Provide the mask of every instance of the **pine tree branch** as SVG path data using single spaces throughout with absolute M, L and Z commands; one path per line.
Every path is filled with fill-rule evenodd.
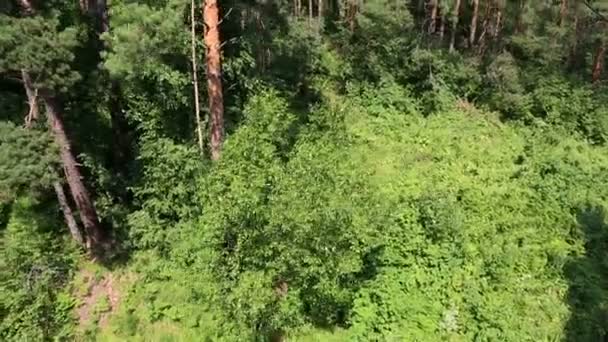
M 601 13 L 599 9 L 593 7 L 587 0 L 583 1 L 583 4 L 590 10 L 601 20 L 608 23 L 608 17 L 602 13 Z

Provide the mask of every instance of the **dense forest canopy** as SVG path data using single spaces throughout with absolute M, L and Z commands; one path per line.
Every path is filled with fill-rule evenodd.
M 608 0 L 78 0 L 1 0 L 0 13 L 0 341 L 606 341 L 608 335 Z

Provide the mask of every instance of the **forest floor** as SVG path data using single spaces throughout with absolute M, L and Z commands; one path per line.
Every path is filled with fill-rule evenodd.
M 102 328 L 107 325 L 108 319 L 111 314 L 117 310 L 120 298 L 120 294 L 114 285 L 114 277 L 112 273 L 108 273 L 99 279 L 90 271 L 84 270 L 83 275 L 89 289 L 82 300 L 82 304 L 77 308 L 77 315 L 80 326 L 86 326 L 93 320 L 97 321 L 98 326 Z
M 109 324 L 110 318 L 117 312 L 122 298 L 122 288 L 126 280 L 124 275 L 90 264 L 84 264 L 76 275 L 73 285 L 73 294 L 78 299 L 78 304 L 75 309 L 74 313 L 78 323 L 80 334 L 85 335 L 95 335 L 97 331 L 104 330 Z

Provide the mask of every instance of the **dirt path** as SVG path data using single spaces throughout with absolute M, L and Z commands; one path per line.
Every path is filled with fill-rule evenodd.
M 91 323 L 94 319 L 98 319 L 97 323 L 100 328 L 105 327 L 111 314 L 116 311 L 120 298 L 120 294 L 114 285 L 115 281 L 112 273 L 106 274 L 102 279 L 98 280 L 92 273 L 88 272 L 83 275 L 88 287 L 87 295 L 83 298 L 82 303 L 77 309 L 77 314 L 81 328 Z M 97 312 L 101 301 L 107 301 L 108 305 L 101 312 Z

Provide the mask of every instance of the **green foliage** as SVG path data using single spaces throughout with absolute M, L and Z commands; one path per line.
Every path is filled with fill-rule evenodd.
M 556 340 L 577 330 L 564 332 L 570 315 L 602 320 L 602 310 L 580 312 L 568 304 L 570 279 L 565 265 L 585 256 L 586 223 L 577 220 L 577 212 L 590 203 L 604 207 L 606 192 L 596 190 L 595 184 L 607 181 L 601 169 L 606 162 L 605 149 L 595 150 L 574 139 L 556 139 L 558 133 L 507 126 L 481 117 L 477 111 L 444 113 L 424 120 L 411 104 L 407 116 L 386 102 L 383 113 L 377 97 L 362 98 L 358 95 L 345 105 L 345 124 L 325 134 L 302 133 L 286 158 L 280 147 L 289 122 L 283 115 L 288 111 L 274 96 L 251 100 L 250 120 L 228 139 L 223 159 L 204 180 L 207 204 L 198 229 L 187 228 L 183 234 L 196 237 L 192 242 L 179 239 L 180 251 L 173 255 L 196 269 L 212 271 L 218 288 L 217 303 L 254 335 L 269 335 L 281 328 L 296 335 L 309 324 L 349 327 L 349 340 L 403 339 L 430 340 Z M 578 300 L 585 294 L 576 292 L 571 295 Z M 601 268 L 593 266 L 595 272 L 605 273 Z M 285 294 L 276 294 L 285 285 Z
M 18 72 L 25 70 L 31 73 L 33 81 L 37 87 L 59 90 L 64 92 L 80 78 L 79 73 L 71 68 L 71 63 L 75 60 L 74 50 L 80 43 L 81 32 L 75 27 L 62 28 L 57 16 L 46 18 L 40 16 L 29 18 L 13 18 L 0 14 L 0 72 Z
M 56 339 L 69 339 L 72 333 L 73 323 L 72 310 L 76 302 L 65 290 L 64 286 L 70 279 L 76 260 L 76 255 L 61 238 L 57 238 L 55 230 L 57 223 L 51 220 L 41 205 L 26 197 L 21 197 L 12 204 L 9 220 L 6 228 L 2 233 L 0 244 L 0 339 L 7 341 L 34 340 L 40 341 Z
M 189 48 L 188 31 L 184 30 L 182 15 L 185 9 L 186 2 L 178 0 L 158 2 L 157 7 L 125 1 L 118 2 L 113 8 L 112 22 L 115 27 L 111 34 L 105 37 L 112 49 L 106 56 L 104 65 L 112 75 L 128 78 L 135 77 L 159 77 L 169 82 L 184 77 L 170 67 L 165 61 L 169 59 L 183 58 L 188 55 Z
M 180 221 L 190 218 L 201 210 L 191 206 L 197 197 L 197 188 L 196 180 L 200 173 L 204 170 L 200 161 L 200 153 L 192 147 L 188 148 L 174 143 L 168 139 L 158 139 L 144 143 L 140 152 L 140 161 L 142 165 L 142 181 L 133 190 L 139 209 L 128 215 L 129 232 L 131 239 L 131 243 L 140 248 L 155 248 L 162 251 L 166 248 L 169 234 L 173 225 Z
M 608 101 L 604 72 L 594 84 L 588 82 L 607 39 L 603 17 L 608 0 L 589 1 L 597 13 L 576 2 L 546 1 L 480 1 L 477 34 L 470 43 L 472 3 L 464 0 L 456 18 L 455 0 L 401 2 L 389 0 L 326 2 L 220 1 L 223 94 L 226 138 L 220 159 L 212 162 L 196 143 L 190 43 L 196 45 L 203 131 L 208 136 L 204 33 L 201 3 L 195 3 L 196 41 L 191 42 L 189 0 L 118 0 L 109 2 L 110 31 L 99 35 L 99 18 L 85 8 L 91 1 L 35 1 L 36 13 L 28 13 L 14 1 L 0 4 L 0 104 L 3 120 L 21 121 L 26 104 L 20 72 L 29 71 L 38 91 L 55 90 L 71 145 L 104 225 L 129 254 L 124 264 L 96 265 L 95 277 L 112 271 L 120 303 L 116 308 L 103 296 L 90 311 L 105 320 L 75 330 L 74 307 L 87 292 L 89 282 L 78 276 L 67 290 L 77 258 L 58 220 L 57 206 L 50 201 L 49 185 L 56 180 L 57 153 L 47 133 L 0 121 L 0 340 L 189 341 L 263 341 L 284 336 L 293 341 L 600 341 L 608 335 L 608 267 L 606 263 L 608 180 Z M 432 2 L 440 6 L 434 23 L 430 19 Z
M 0 121 L 0 202 L 10 201 L 27 190 L 38 191 L 48 188 L 57 177 L 54 171 L 58 158 L 57 151 L 48 134 L 37 130 L 30 130 L 18 127 L 8 122 Z
M 486 76 L 488 87 L 487 92 L 490 104 L 505 115 L 505 117 L 515 119 L 528 119 L 530 115 L 531 100 L 522 83 L 520 75 L 521 71 L 512 55 L 506 52 L 496 57 L 488 66 Z

